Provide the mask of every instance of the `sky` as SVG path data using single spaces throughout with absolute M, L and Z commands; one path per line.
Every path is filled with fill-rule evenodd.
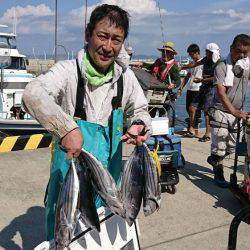
M 176 49 L 180 55 L 186 55 L 186 49 L 189 44 L 193 43 L 197 43 L 203 52 L 207 43 L 214 42 L 218 44 L 221 50 L 221 55 L 227 55 L 231 43 L 235 35 L 242 33 L 250 34 L 250 0 L 161 0 L 157 1 L 153 0 L 104 0 L 100 1 L 92 0 L 88 0 L 87 13 L 87 18 L 89 18 L 91 11 L 98 5 L 103 3 L 116 4 L 128 11 L 130 15 L 130 30 L 129 35 L 126 41 L 126 45 L 131 45 L 136 55 L 159 55 L 157 48 L 162 46 L 163 41 L 173 41 Z M 0 24 L 6 24 L 12 27 L 14 12 L 17 20 L 17 44 L 21 53 L 30 55 L 34 52 L 36 54 L 52 54 L 54 46 L 54 27 L 55 1 L 51 0 L 0 0 Z M 84 46 L 84 37 L 85 0 L 58 0 L 58 44 L 63 45 L 70 54 L 75 53 Z M 65 53 L 63 47 L 59 45 L 58 49 L 61 54 Z M 7 28 L 0 28 L 2 32 L 7 31 Z

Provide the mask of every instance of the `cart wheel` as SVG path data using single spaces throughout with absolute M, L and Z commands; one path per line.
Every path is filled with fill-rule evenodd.
M 236 173 L 235 175 L 234 173 L 230 175 L 230 183 L 232 187 L 236 187 L 237 185 L 237 178 Z
M 161 191 L 162 193 L 167 192 L 168 192 L 167 186 L 165 185 L 161 185 Z
M 177 190 L 175 185 L 171 185 L 171 194 L 175 194 Z
M 176 189 L 175 185 L 169 185 L 167 186 L 166 187 L 166 188 L 167 191 L 165 191 L 171 194 L 175 194 L 176 193 Z

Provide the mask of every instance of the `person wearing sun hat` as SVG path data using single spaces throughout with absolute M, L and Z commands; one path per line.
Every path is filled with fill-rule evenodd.
M 179 68 L 177 63 L 174 58 L 175 55 L 177 55 L 177 51 L 174 48 L 174 43 L 172 42 L 165 42 L 162 47 L 157 49 L 161 52 L 161 58 L 158 58 L 153 64 L 148 67 L 147 68 L 149 72 L 154 77 L 158 80 L 166 85 L 166 91 L 168 91 L 168 95 L 166 98 L 165 102 L 164 107 L 166 110 L 170 119 L 170 124 L 172 124 L 173 120 L 171 120 L 174 116 L 173 110 L 174 104 L 175 98 L 176 100 L 176 94 L 172 91 L 175 89 L 179 87 L 181 83 L 181 79 L 179 73 Z M 154 114 L 150 115 L 154 116 Z M 156 109 L 153 110 L 156 111 Z
M 181 79 L 179 73 L 179 68 L 177 63 L 174 58 L 175 55 L 177 55 L 177 51 L 174 48 L 174 43 L 172 42 L 166 42 L 162 47 L 157 49 L 161 52 L 161 58 L 159 58 L 151 65 L 149 69 L 150 73 L 154 76 L 160 81 L 165 83 L 166 84 L 166 88 L 167 90 L 171 90 L 176 88 L 180 86 L 181 82 Z

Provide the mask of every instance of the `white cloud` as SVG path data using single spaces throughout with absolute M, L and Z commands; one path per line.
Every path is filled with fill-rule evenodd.
M 225 11 L 221 9 L 217 9 L 219 10 L 212 11 L 212 14 L 218 15 L 225 14 Z
M 102 0 L 100 4 L 110 4 L 117 5 L 126 10 L 130 14 L 131 18 L 131 25 L 136 25 L 138 21 L 146 18 L 149 16 L 155 16 L 159 17 L 159 10 L 155 0 Z M 84 22 L 85 16 L 85 6 L 75 9 L 71 10 L 69 14 L 69 18 L 64 22 L 73 26 L 78 27 L 82 26 Z M 177 15 L 177 13 L 173 12 L 169 12 L 165 9 L 160 9 L 161 15 Z M 87 11 L 87 15 L 89 19 L 89 17 L 91 13 L 97 5 L 93 5 L 88 7 Z
M 63 23 L 71 25 L 77 27 L 83 27 L 85 19 L 85 6 L 82 6 L 82 7 L 75 9 L 71 10 L 69 14 L 69 18 L 66 19 L 68 20 L 64 20 Z M 94 9 L 97 5 L 93 5 L 88 7 L 87 8 L 87 21 L 88 21 L 90 14 Z
M 0 19 L 2 21 L 0 22 L 12 23 L 14 15 L 15 15 L 18 21 L 20 22 L 20 19 L 28 17 L 28 16 L 33 17 L 39 17 L 50 16 L 54 15 L 53 11 L 47 6 L 45 4 L 41 4 L 36 6 L 31 5 L 27 5 L 26 7 L 17 6 L 9 8 L 3 15 Z
M 24 7 L 19 6 L 15 6 L 8 9 L 6 11 L 0 19 L 0 23 L 9 24 L 7 25 L 12 25 L 14 21 L 14 14 L 15 16 L 17 21 L 18 27 L 17 32 L 20 34 L 32 34 L 37 33 L 46 34 L 46 32 L 52 32 L 52 29 L 53 25 L 47 21 L 41 20 L 46 17 L 50 17 L 54 15 L 54 13 L 50 8 L 50 7 L 44 4 L 41 4 L 36 6 L 32 5 L 28 5 Z
M 228 30 L 233 29 L 239 27 L 237 28 L 249 27 L 250 23 L 250 12 L 237 12 L 237 11 L 233 9 L 230 9 L 226 11 L 221 10 L 215 11 L 212 13 L 220 16 L 222 17 L 217 17 L 217 22 L 221 25 L 216 25 L 215 28 L 215 30 Z
M 135 15 L 157 15 L 159 14 L 159 10 L 157 4 L 155 0 L 103 0 L 102 3 L 117 5 L 129 12 L 132 16 Z M 161 9 L 161 13 L 164 14 L 168 13 L 167 12 L 165 9 Z

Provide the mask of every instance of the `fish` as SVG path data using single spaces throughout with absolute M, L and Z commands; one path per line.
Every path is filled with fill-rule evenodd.
M 145 143 L 143 143 L 144 153 L 144 165 L 143 163 L 144 168 L 144 172 L 145 184 L 143 198 L 143 211 L 145 215 L 146 216 L 150 215 L 160 208 L 161 194 L 161 190 L 157 168 L 156 163 L 153 157 L 151 152 Z
M 79 159 L 76 160 L 78 164 L 76 164 L 77 168 L 77 172 L 79 180 L 80 185 L 79 194 L 79 202 L 80 218 L 79 218 L 87 227 L 96 228 L 97 231 L 100 232 L 100 223 L 97 211 L 95 205 L 94 197 L 93 192 L 93 187 L 88 167 L 84 159 L 78 160 Z
M 136 146 L 134 150 L 124 165 L 124 169 L 122 177 L 121 186 L 122 199 L 124 204 L 125 211 L 126 211 L 125 215 L 125 219 L 130 226 L 133 224 L 140 210 L 143 195 L 144 185 L 143 161 L 143 154 L 142 147 Z
M 110 208 L 111 212 L 120 216 L 123 217 L 125 213 L 122 201 L 120 192 L 116 185 L 116 184 L 113 178 L 109 172 L 96 157 L 95 157 L 87 151 L 83 149 L 82 150 L 81 154 L 85 161 L 90 171 L 91 175 L 92 182 L 94 185 L 98 193 L 109 208 Z
M 69 248 L 69 245 L 72 240 L 74 236 L 74 233 L 78 219 L 78 215 L 79 213 L 77 209 L 79 192 L 79 181 L 75 165 L 72 159 L 70 167 L 67 173 L 59 193 L 56 209 L 55 230 L 55 235 L 56 249 L 60 250 Z

